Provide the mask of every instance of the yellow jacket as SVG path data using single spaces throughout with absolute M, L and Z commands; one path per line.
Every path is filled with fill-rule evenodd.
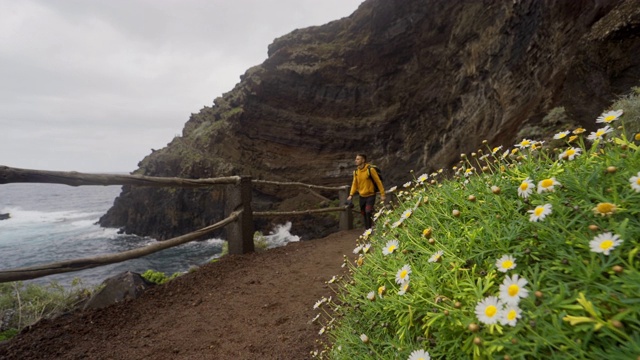
M 362 169 L 356 169 L 351 188 L 350 192 L 350 196 L 353 196 L 357 191 L 361 197 L 367 197 L 375 195 L 373 181 L 375 181 L 377 185 L 381 195 L 382 196 L 386 195 L 385 194 L 383 185 L 378 175 L 376 170 L 367 163 L 365 163 Z M 371 176 L 368 175 L 370 171 Z

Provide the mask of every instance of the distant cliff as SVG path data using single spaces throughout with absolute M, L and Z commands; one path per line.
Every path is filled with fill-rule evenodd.
M 513 145 L 519 135 L 560 130 L 569 123 L 593 130 L 595 117 L 617 97 L 640 83 L 640 0 L 560 1 L 523 0 L 493 1 L 461 0 L 367 0 L 350 16 L 321 26 L 299 29 L 275 40 L 269 47 L 267 61 L 246 71 L 235 88 L 189 118 L 180 137 L 174 138 L 165 148 L 153 152 L 139 163 L 137 174 L 199 178 L 247 174 L 259 179 L 297 181 L 327 185 L 349 185 L 355 152 L 364 152 L 385 170 L 387 186 L 407 181 L 412 169 L 418 174 L 449 166 L 463 153 L 478 149 L 485 138 L 493 145 Z M 113 206 L 100 220 L 101 225 L 120 227 L 126 232 L 165 238 L 202 227 L 222 218 L 222 190 L 169 190 L 125 187 Z M 254 210 L 285 208 L 319 203 L 321 195 L 273 187 L 256 188 Z M 335 219 L 328 217 L 295 218 L 293 231 L 307 239 L 335 230 Z M 565 107 L 564 123 L 541 122 L 551 109 Z M 271 220 L 258 220 L 258 229 L 267 226 Z

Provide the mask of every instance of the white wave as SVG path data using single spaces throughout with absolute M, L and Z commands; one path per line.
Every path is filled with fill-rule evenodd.
M 23 210 L 18 207 L 3 207 L 0 213 L 10 213 L 10 218 L 0 221 L 0 226 L 37 224 L 50 223 L 62 223 L 67 222 L 72 223 L 78 220 L 90 218 L 94 218 L 89 226 L 97 221 L 96 215 L 97 217 L 100 213 L 77 212 L 72 210 L 68 211 L 56 211 L 48 212 L 29 210 Z
M 283 225 L 277 225 L 275 229 L 269 235 L 265 235 L 265 239 L 267 243 L 267 248 L 272 248 L 284 246 L 290 242 L 296 242 L 300 241 L 300 237 L 296 235 L 291 234 L 292 223 L 288 222 Z

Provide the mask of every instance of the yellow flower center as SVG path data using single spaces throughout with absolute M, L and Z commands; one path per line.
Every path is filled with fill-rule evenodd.
M 597 211 L 602 214 L 607 214 L 612 213 L 616 210 L 616 206 L 614 204 L 608 203 L 599 203 L 596 208 Z
M 599 130 L 596 132 L 596 136 L 599 137 L 600 137 L 606 133 L 602 130 Z
M 639 185 L 640 185 L 640 177 L 638 177 L 637 181 L 636 179 L 636 184 Z
M 606 117 L 605 116 L 604 121 L 608 123 L 616 119 L 616 117 L 612 115 L 610 115 Z
M 520 188 L 522 191 L 526 191 L 529 187 L 529 184 L 527 182 L 522 182 L 524 183 L 521 183 Z
M 509 268 L 513 266 L 513 262 L 510 260 L 506 260 L 502 263 L 502 267 L 505 268 Z
M 530 145 L 530 141 L 526 140 L 522 141 L 520 145 L 523 146 L 528 146 Z
M 517 284 L 513 284 L 508 287 L 508 294 L 513 297 L 519 293 L 519 287 Z
M 378 288 L 378 294 L 381 295 L 385 292 L 386 288 L 383 286 L 382 286 Z
M 541 216 L 544 211 L 544 208 L 542 207 L 537 207 L 534 212 L 535 215 L 539 217 L 540 216 Z
M 486 307 L 485 312 L 486 316 L 490 317 L 490 318 L 495 316 L 498 310 L 496 306 L 492 305 Z
M 582 133 L 586 131 L 584 128 L 578 128 L 574 130 L 573 133 L 577 135 Z
M 516 319 L 517 315 L 517 312 L 514 310 L 510 310 L 507 314 L 507 319 L 511 321 L 512 320 Z
M 566 137 L 567 134 L 565 133 L 559 133 L 558 136 L 559 139 L 561 139 L 565 137 Z
M 613 245 L 614 243 L 612 240 L 608 239 L 603 241 L 599 245 L 602 250 L 606 250 L 610 249 Z
M 400 274 L 400 278 L 403 279 L 407 276 L 407 270 L 402 270 Z
M 575 154 L 577 152 L 573 149 L 569 149 L 566 151 L 566 155 L 569 157 Z
M 553 180 L 549 179 L 545 179 L 541 182 L 541 186 L 544 188 L 547 188 L 553 186 Z
M 570 135 L 569 142 L 573 142 L 576 138 L 577 139 L 578 136 L 574 135 L 572 136 L 571 137 Z
M 396 249 L 396 246 L 394 245 L 392 245 L 388 247 L 388 252 L 391 253 Z

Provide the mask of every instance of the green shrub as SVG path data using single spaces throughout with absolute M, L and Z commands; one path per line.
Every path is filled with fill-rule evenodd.
M 628 141 L 624 126 L 628 113 L 608 124 L 622 127 L 605 134 L 604 126 L 598 133 L 588 134 L 581 129 L 559 137 L 565 142 L 560 149 L 550 149 L 539 143 L 523 141 L 514 150 L 486 149 L 463 157 L 463 166 L 454 168 L 454 179 L 439 179 L 439 172 L 430 175 L 430 182 L 414 180 L 396 194 L 398 201 L 394 210 L 381 209 L 373 235 L 363 234 L 357 241 L 354 261 L 345 260 L 350 276 L 330 284 L 337 293 L 334 300 L 323 298 L 315 306 L 323 315 L 323 347 L 313 352 L 314 357 L 336 359 L 416 359 L 420 350 L 428 351 L 432 358 L 461 359 L 585 358 L 602 359 L 636 359 L 640 354 L 640 165 L 639 137 Z M 624 99 L 639 104 L 638 95 Z M 590 141 L 595 135 L 603 135 L 601 140 Z
M 170 280 L 171 280 L 181 275 L 181 274 L 177 272 L 171 275 L 172 276 L 168 276 L 163 272 L 161 272 L 149 269 L 149 270 L 145 271 L 141 276 L 146 280 L 152 283 L 157 284 L 163 284 Z
M 55 282 L 43 285 L 33 283 L 25 284 L 21 282 L 4 283 L 0 284 L 0 318 L 4 331 L 0 332 L 0 340 L 7 339 L 13 336 L 24 327 L 29 326 L 44 318 L 51 318 L 73 309 L 90 295 L 91 290 L 84 288 L 80 280 L 76 278 L 68 289 Z

